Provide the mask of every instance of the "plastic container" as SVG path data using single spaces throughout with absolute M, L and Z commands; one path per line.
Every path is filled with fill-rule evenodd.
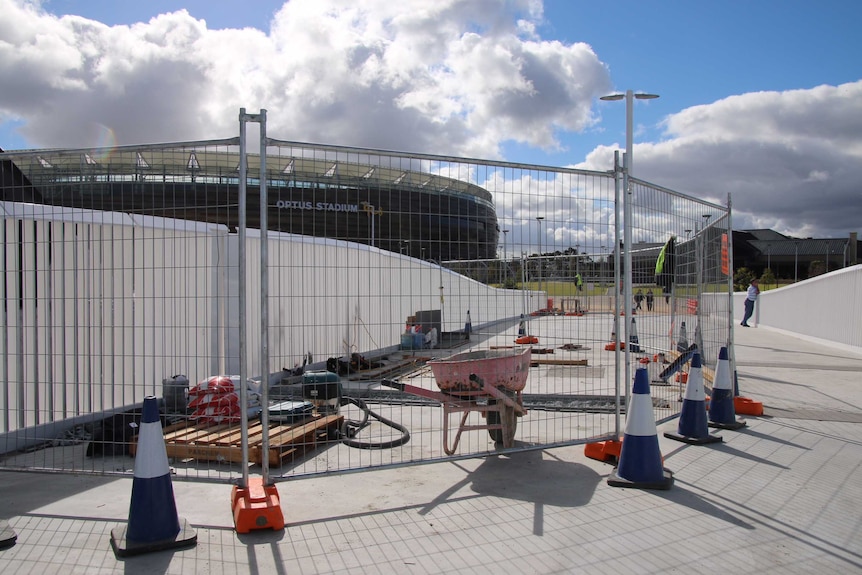
M 189 378 L 184 375 L 173 375 L 175 376 L 163 379 L 163 394 L 165 409 L 165 413 L 186 414 L 188 407 Z

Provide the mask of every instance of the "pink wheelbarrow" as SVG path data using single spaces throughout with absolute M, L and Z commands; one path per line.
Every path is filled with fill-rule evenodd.
M 428 362 L 440 392 L 384 379 L 382 384 L 410 394 L 437 400 L 443 405 L 443 448 L 446 454 L 451 455 L 456 451 L 463 431 L 478 430 L 487 430 L 492 439 L 506 448 L 513 447 L 518 418 L 528 413 L 523 405 L 522 392 L 525 387 L 530 365 L 531 351 L 529 347 L 515 350 L 481 350 L 465 352 L 441 359 Z M 449 442 L 449 416 L 453 413 L 462 413 L 456 434 L 450 447 Z M 467 424 L 469 413 L 480 412 L 485 419 L 484 425 Z

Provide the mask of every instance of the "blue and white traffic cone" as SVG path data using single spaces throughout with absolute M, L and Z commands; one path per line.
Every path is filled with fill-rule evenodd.
M 466 339 L 469 339 L 472 331 L 472 324 L 470 310 L 468 309 L 467 311 L 465 324 L 464 331 L 466 335 Z
M 692 356 L 690 370 L 688 375 L 678 427 L 678 433 L 664 432 L 665 437 L 691 444 L 699 445 L 723 441 L 721 437 L 710 435 L 707 423 L 707 414 L 705 402 L 705 396 L 700 351 L 695 351 Z
M 641 353 L 641 348 L 639 345 L 636 323 L 635 319 L 636 318 L 632 317 L 631 322 L 631 327 L 629 337 L 630 351 L 634 353 Z
M 128 525 L 111 530 L 111 543 L 117 556 L 122 557 L 163 550 L 194 546 L 197 540 L 197 534 L 184 519 L 178 517 L 176 507 L 166 449 L 159 414 L 157 397 L 149 396 L 144 399 L 141 425 L 138 438 Z
M 626 426 L 618 464 L 606 481 L 609 486 L 668 490 L 673 482 L 672 472 L 664 468 L 658 440 L 647 369 L 639 367 L 635 374 L 630 403 L 627 407 Z
M 747 423 L 736 419 L 734 404 L 734 393 L 732 387 L 727 347 L 722 347 L 719 352 L 712 392 L 708 413 L 708 426 L 717 428 L 735 430 L 744 427 Z
M 17 535 L 15 532 L 5 520 L 0 520 L 0 549 L 4 549 L 15 545 L 17 539 Z

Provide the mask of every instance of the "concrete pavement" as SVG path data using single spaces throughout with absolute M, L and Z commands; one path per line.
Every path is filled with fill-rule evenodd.
M 668 491 L 646 491 L 609 487 L 605 481 L 613 467 L 584 457 L 582 446 L 284 482 L 278 485 L 287 525 L 284 531 L 259 531 L 240 536 L 233 530 L 229 485 L 173 481 L 178 510 L 198 531 L 196 547 L 117 560 L 110 545 L 110 531 L 127 520 L 132 479 L 7 472 L 0 473 L 0 519 L 6 519 L 17 534 L 17 544 L 0 552 L 1 573 L 352 573 L 610 573 L 810 573 L 815 571 L 862 574 L 862 357 L 768 330 L 736 328 L 735 350 L 741 395 L 764 402 L 765 415 L 745 418 L 749 425 L 738 431 L 711 431 L 724 437 L 723 443 L 695 447 L 662 437 L 664 431 L 676 431 L 676 419 L 659 426 L 658 436 L 666 467 L 674 471 L 675 485 Z

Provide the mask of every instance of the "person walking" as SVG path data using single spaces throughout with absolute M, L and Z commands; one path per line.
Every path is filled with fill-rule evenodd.
M 744 327 L 749 327 L 748 320 L 753 315 L 755 303 L 760 292 L 759 287 L 759 280 L 753 279 L 750 284 L 747 291 L 747 296 L 745 302 L 745 312 L 741 324 Z
M 640 290 L 639 288 L 634 297 L 635 303 L 635 310 L 642 310 L 642 303 L 645 298 L 645 297 L 641 289 Z
M 654 295 L 652 291 L 653 290 L 649 290 L 646 295 L 646 304 L 648 312 L 653 310 L 654 302 Z

